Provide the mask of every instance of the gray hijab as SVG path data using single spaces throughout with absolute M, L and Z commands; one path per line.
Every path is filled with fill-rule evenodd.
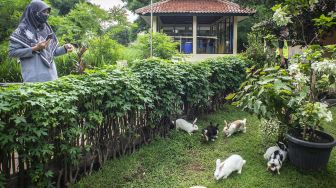
M 41 20 L 39 16 L 43 10 L 49 9 L 50 11 L 50 7 L 42 1 L 34 0 L 27 6 L 21 18 L 18 26 L 15 30 L 10 37 L 10 40 L 21 43 L 24 47 L 33 47 L 38 43 L 45 40 L 49 34 L 54 32 L 48 23 Z M 45 49 L 41 51 L 36 51 L 41 57 L 44 64 L 49 67 L 53 60 L 53 55 L 58 45 L 58 41 L 54 33 L 51 42 L 50 40 L 49 46 Z

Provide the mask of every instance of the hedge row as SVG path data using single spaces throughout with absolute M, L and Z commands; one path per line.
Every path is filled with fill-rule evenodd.
M 158 59 L 152 59 L 135 62 L 127 68 L 106 67 L 103 69 L 90 71 L 86 75 L 66 76 L 52 82 L 16 85 L 6 88 L 0 88 L 0 186 L 16 177 L 21 185 L 32 184 L 39 187 L 44 187 L 54 185 L 62 185 L 76 181 L 81 174 L 89 174 L 97 163 L 99 167 L 107 160 L 134 150 L 138 146 L 146 142 L 155 134 L 166 134 L 172 119 L 184 114 L 194 116 L 199 112 L 215 108 L 213 104 L 223 101 L 226 94 L 238 88 L 245 76 L 245 64 L 242 58 L 234 56 L 229 56 L 196 64 L 180 63 L 175 64 Z

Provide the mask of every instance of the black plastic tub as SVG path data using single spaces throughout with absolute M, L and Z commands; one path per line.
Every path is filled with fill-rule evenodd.
M 316 130 L 316 134 L 326 142 L 320 143 L 310 142 L 299 139 L 293 136 L 293 134 L 287 134 L 286 136 L 288 140 L 288 154 L 290 162 L 295 166 L 301 169 L 308 170 L 320 170 L 325 169 L 329 160 L 330 154 L 333 148 L 336 144 L 335 139 L 330 135 L 326 133 Z

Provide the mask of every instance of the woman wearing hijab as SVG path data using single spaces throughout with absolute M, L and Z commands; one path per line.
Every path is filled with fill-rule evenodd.
M 56 67 L 53 61 L 54 56 L 62 55 L 73 50 L 73 47 L 70 43 L 63 46 L 58 46 L 58 41 L 51 27 L 47 22 L 51 8 L 42 1 L 38 1 L 34 0 L 26 8 L 21 18 L 18 26 L 10 37 L 9 54 L 12 57 L 17 57 L 21 64 L 21 70 L 24 83 L 25 82 L 45 82 L 54 80 L 58 78 Z

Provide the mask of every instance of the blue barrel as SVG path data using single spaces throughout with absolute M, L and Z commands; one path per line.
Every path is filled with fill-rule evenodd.
M 185 43 L 182 43 L 181 46 L 181 53 L 185 53 Z
M 184 45 L 184 53 L 188 54 L 192 53 L 192 42 L 186 42 Z

